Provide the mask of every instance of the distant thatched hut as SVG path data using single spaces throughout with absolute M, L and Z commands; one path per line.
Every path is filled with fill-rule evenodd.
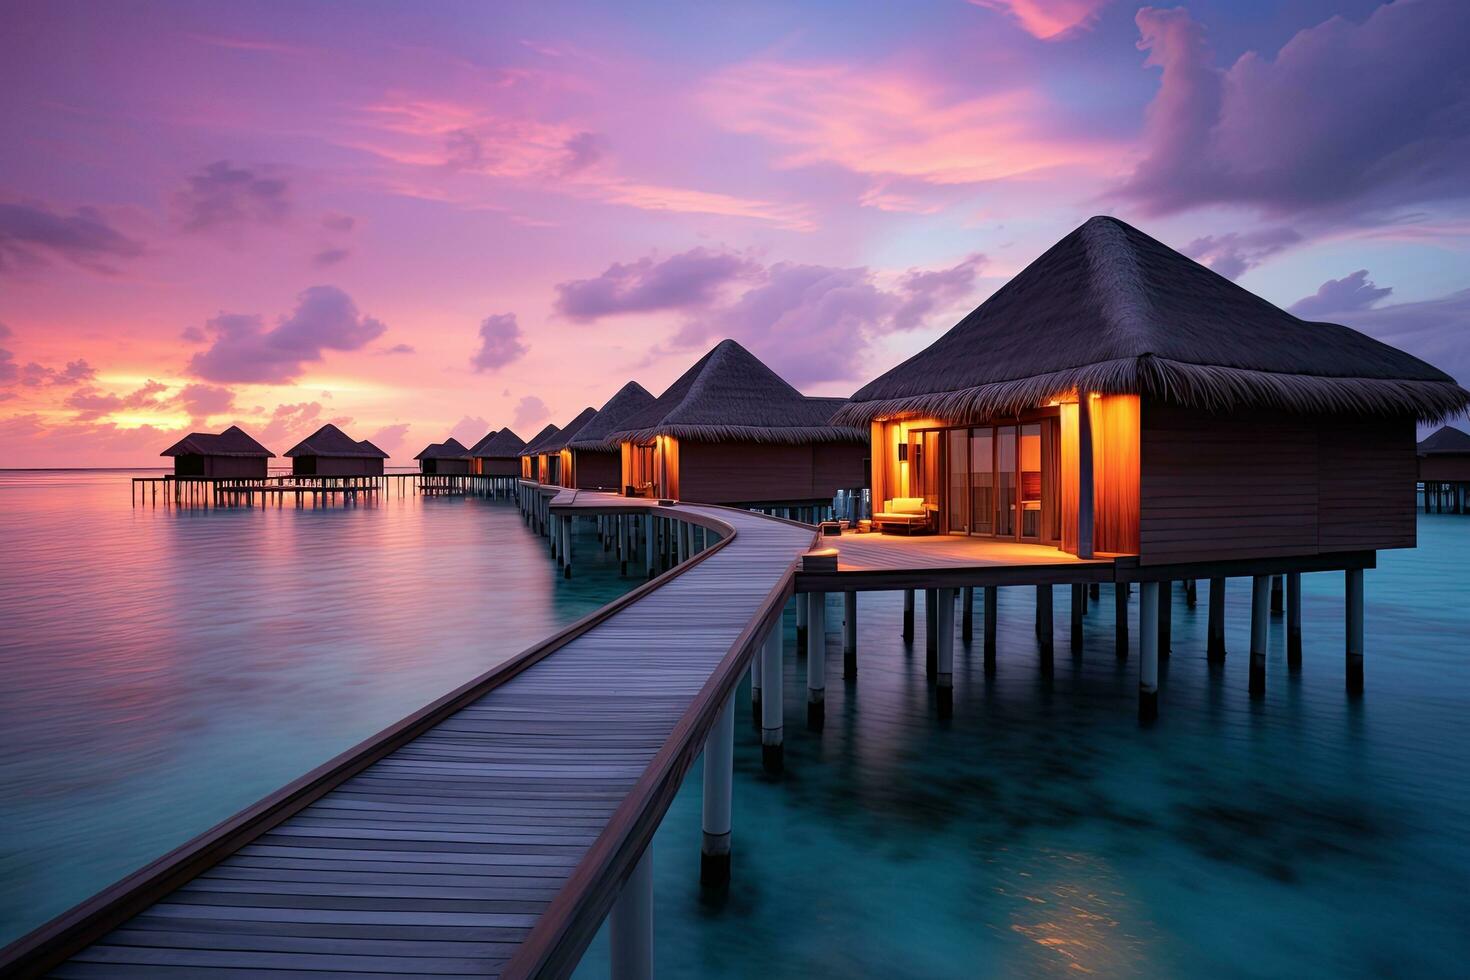
M 1470 434 L 1452 426 L 1444 426 L 1419 443 L 1417 448 L 1418 478 L 1424 485 L 1424 508 L 1426 512 L 1437 511 L 1463 514 L 1470 511 Z
M 1415 419 L 1437 419 L 1464 409 L 1470 395 L 1442 372 L 1407 354 L 1340 325 L 1301 321 L 1120 221 L 1094 217 L 1055 245 L 932 345 L 859 390 L 833 421 L 871 427 L 874 509 L 895 498 L 922 498 L 934 514 L 934 531 L 1051 543 L 1067 552 L 1135 554 L 1144 566 L 1368 551 L 1415 544 L 1413 497 Z
M 470 473 L 470 454 L 468 449 L 452 437 L 443 443 L 431 444 L 414 457 L 421 463 L 421 474 L 444 475 L 466 475 Z
M 613 436 L 622 426 L 625 421 L 654 402 L 654 396 L 636 382 L 630 381 L 600 408 L 592 418 L 583 425 L 568 439 L 564 439 L 560 450 L 563 485 L 579 489 L 621 490 L 621 467 L 620 444 Z
M 589 406 L 580 412 L 576 417 L 550 437 L 537 444 L 538 469 L 541 475 L 540 483 L 552 485 L 571 486 L 566 480 L 563 467 L 564 449 L 568 439 L 574 437 L 581 428 L 596 415 L 596 410 Z
M 237 426 L 232 426 L 218 434 L 192 433 L 164 451 L 159 455 L 174 458 L 174 475 L 180 477 L 228 478 L 263 478 L 267 476 L 268 460 L 276 456 Z
M 522 478 L 531 481 L 543 482 L 548 474 L 542 464 L 542 446 L 553 441 L 561 430 L 555 424 L 548 424 L 528 442 L 520 452 Z
M 355 441 L 335 425 L 328 423 L 283 454 L 292 460 L 292 475 L 319 476 L 382 476 L 384 471 L 384 461 L 389 455 L 367 440 Z
M 527 443 L 507 427 L 489 433 L 470 449 L 473 473 L 486 476 L 515 477 L 521 473 L 519 457 Z
M 829 504 L 837 490 L 862 486 L 865 477 L 866 431 L 828 421 L 843 399 L 805 397 L 735 341 L 723 340 L 650 404 L 627 418 L 614 436 L 620 444 L 624 492 L 700 502 L 766 506 Z

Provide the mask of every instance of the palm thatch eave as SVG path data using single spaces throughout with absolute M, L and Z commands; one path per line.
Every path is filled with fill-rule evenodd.
M 615 433 L 616 442 L 646 443 L 660 436 L 692 441 L 717 442 L 751 442 L 773 444 L 797 444 L 814 442 L 833 441 L 866 444 L 869 435 L 862 429 L 840 424 L 821 426 L 754 426 L 711 424 L 666 424 L 652 427 Z
M 1254 406 L 1298 413 L 1328 413 L 1411 416 L 1423 422 L 1441 422 L 1465 412 L 1470 405 L 1470 393 L 1451 380 L 1402 379 L 1298 374 L 1199 364 L 1147 355 L 1110 360 L 1038 375 L 953 390 L 862 400 L 860 392 L 832 417 L 834 425 L 865 426 L 878 419 L 932 416 L 963 423 L 1019 413 L 1082 389 L 1103 394 L 1139 394 L 1215 414 Z

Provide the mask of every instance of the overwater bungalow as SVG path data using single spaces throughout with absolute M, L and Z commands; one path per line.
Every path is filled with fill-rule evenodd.
M 933 344 L 860 389 L 833 419 L 836 424 L 870 427 L 875 524 L 910 523 L 919 511 L 923 530 L 959 542 L 980 558 L 1019 555 L 1112 559 L 1114 581 L 1143 583 L 1156 599 L 1141 615 L 1153 622 L 1171 580 L 1212 578 L 1211 607 L 1226 575 L 1252 575 L 1258 612 L 1271 574 L 1289 574 L 1299 630 L 1300 571 L 1347 570 L 1349 687 L 1361 687 L 1362 575 L 1378 550 L 1414 546 L 1415 421 L 1441 419 L 1465 409 L 1470 396 L 1448 376 L 1421 360 L 1341 325 L 1302 321 L 1119 220 L 1097 216 L 1062 239 Z M 1265 614 L 1253 615 L 1252 689 L 1264 684 Z M 933 546 L 904 540 L 893 545 L 915 554 Z
M 335 425 L 328 423 L 286 452 L 284 456 L 292 459 L 292 475 L 305 476 L 382 476 L 388 454 L 367 440 L 355 441 Z
M 1424 512 L 1446 512 L 1460 514 L 1470 513 L 1470 434 L 1446 424 L 1417 445 L 1418 479 L 1424 486 Z
M 568 454 L 565 452 L 568 440 L 576 436 L 583 426 L 595 416 L 597 410 L 588 406 L 554 435 L 538 445 L 538 466 L 542 475 L 540 483 L 552 485 L 571 486 L 564 465 Z
M 652 403 L 629 417 L 614 436 L 620 445 L 622 484 L 625 494 L 757 507 L 827 507 L 838 490 L 863 486 L 867 453 L 867 430 L 829 421 L 844 399 L 805 397 L 738 343 L 727 338 L 701 358 Z
M 420 462 L 420 473 L 427 475 L 466 475 L 470 473 L 470 465 L 471 459 L 469 450 L 452 437 L 442 443 L 431 444 L 414 457 Z
M 561 429 L 553 424 L 548 424 L 525 445 L 519 454 L 521 462 L 521 475 L 523 479 L 538 482 L 546 482 L 547 469 L 543 464 L 542 446 L 554 440 Z
M 621 477 L 620 443 L 613 437 L 625 421 L 654 402 L 654 396 L 635 381 L 629 381 L 569 438 L 565 438 L 560 452 L 563 486 L 579 489 L 619 490 Z
M 237 426 L 232 426 L 218 434 L 192 433 L 162 452 L 161 456 L 174 458 L 174 476 L 181 477 L 228 479 L 263 479 L 267 476 L 268 460 L 276 456 Z
M 498 430 L 493 430 L 470 448 L 471 462 L 471 472 L 476 475 L 506 477 L 515 477 L 521 473 L 519 458 L 521 450 L 527 445 L 511 428 L 506 427 Z

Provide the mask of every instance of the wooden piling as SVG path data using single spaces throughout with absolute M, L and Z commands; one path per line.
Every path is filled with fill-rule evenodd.
M 1286 575 L 1287 656 L 1288 668 L 1300 668 L 1302 661 L 1302 586 L 1301 573 L 1295 572 Z
M 1347 570 L 1345 574 L 1345 608 L 1346 686 L 1350 695 L 1362 695 L 1364 688 L 1364 570 L 1360 568 Z
M 998 586 L 984 586 L 983 591 L 984 613 L 984 635 L 983 646 L 984 668 L 987 675 L 994 673 L 996 667 L 997 637 Z
M 857 593 L 851 590 L 844 592 L 843 650 L 844 656 L 844 680 L 855 680 L 857 675 Z
M 1208 662 L 1223 663 L 1226 656 L 1224 619 L 1225 615 L 1225 595 L 1226 579 L 1222 577 L 1210 578 L 1207 635 L 1207 658 Z
M 1265 674 L 1270 598 L 1270 575 L 1257 575 L 1252 577 L 1252 599 L 1249 680 L 1249 692 L 1252 697 L 1263 697 L 1265 692 Z

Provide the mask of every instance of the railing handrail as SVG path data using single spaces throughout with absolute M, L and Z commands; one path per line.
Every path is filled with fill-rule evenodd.
M 714 519 L 685 513 L 691 521 L 724 532 L 722 538 L 708 548 L 642 584 L 340 754 L 45 923 L 0 950 L 0 975 L 21 977 L 40 976 L 293 815 L 382 758 L 487 694 L 597 625 L 695 567 L 729 545 L 738 534 L 734 526 Z

